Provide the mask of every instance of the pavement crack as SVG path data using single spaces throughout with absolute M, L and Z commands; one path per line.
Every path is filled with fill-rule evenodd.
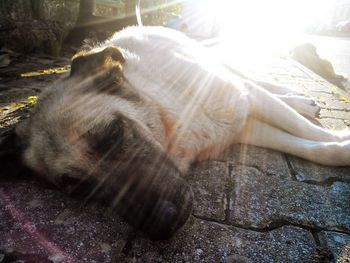
M 311 233 L 318 233 L 322 231 L 330 231 L 342 234 L 350 234 L 350 233 L 345 231 L 334 229 L 330 229 L 317 226 L 313 225 L 307 225 L 295 223 L 288 221 L 289 220 L 280 219 L 269 222 L 267 226 L 261 227 L 256 227 L 246 224 L 242 224 L 231 222 L 226 221 L 228 220 L 221 221 L 210 218 L 204 216 L 198 215 L 193 214 L 193 217 L 197 219 L 202 220 L 209 222 L 216 223 L 227 226 L 228 227 L 233 227 L 251 231 L 259 232 L 263 233 L 270 232 L 285 226 L 292 226 L 296 227 L 301 228 L 310 232 Z
M 331 186 L 335 183 L 338 182 L 345 183 L 349 183 L 349 181 L 342 178 L 336 177 L 330 177 L 326 179 L 321 181 L 309 180 L 304 180 L 299 182 L 315 185 L 324 186 Z
M 350 234 L 347 232 L 342 230 L 331 228 L 321 227 L 316 225 L 304 224 L 300 223 L 296 223 L 283 219 L 277 219 L 273 221 L 272 221 L 266 226 L 263 228 L 259 228 L 264 232 L 265 232 L 277 229 L 284 226 L 293 226 L 297 227 L 302 228 L 310 232 L 330 231 L 345 234 Z
M 229 227 L 233 227 L 251 231 L 258 232 L 263 232 L 261 233 L 272 231 L 279 228 L 290 224 L 287 223 L 282 225 L 278 224 L 275 227 L 275 224 L 272 228 L 270 224 L 268 227 L 260 228 L 247 225 L 234 223 L 225 221 L 223 222 L 210 218 L 204 217 L 205 216 L 195 215 L 193 213 L 193 217 L 197 219 L 220 224 Z
M 232 198 L 234 201 L 235 197 L 235 193 L 234 189 L 235 187 L 233 178 L 231 176 L 234 166 L 230 163 L 228 163 L 228 177 L 230 181 L 230 185 L 229 183 L 225 190 L 226 200 L 226 206 L 224 211 L 225 215 L 225 221 L 227 221 L 229 220 L 230 212 L 230 205 Z
M 128 235 L 125 243 L 123 248 L 122 248 L 121 252 L 124 256 L 128 257 L 131 250 L 132 250 L 133 244 L 133 240 L 135 239 L 136 235 L 134 231 L 132 229 L 131 231 Z
M 291 163 L 290 160 L 289 156 L 287 154 L 283 154 L 285 160 L 289 171 L 293 180 L 295 181 L 299 181 L 297 179 L 297 173 Z
M 206 216 L 197 215 L 193 213 L 192 216 L 197 219 L 202 220 L 209 222 L 221 224 L 226 224 L 224 225 L 230 226 L 224 222 L 227 222 L 225 221 L 226 220 L 222 221 L 216 219 L 205 217 Z
M 321 107 L 321 109 L 330 111 L 345 112 L 349 112 L 350 110 L 350 109 L 342 109 L 330 107 Z
M 322 118 L 331 118 L 335 120 L 337 120 L 346 121 L 346 119 L 341 117 L 332 116 L 328 116 L 324 115 L 326 116 L 322 116 Z
M 327 247 L 321 244 L 320 240 L 318 235 L 320 231 L 312 229 L 310 232 L 314 240 L 316 245 L 316 249 L 317 257 L 318 258 L 320 263 L 326 263 L 333 262 L 334 258 L 334 256 L 331 250 Z
M 240 162 L 236 163 L 229 163 L 230 167 L 230 175 L 231 173 L 235 167 L 238 168 L 240 167 L 245 168 L 252 168 L 256 170 L 260 173 L 264 175 L 271 176 L 273 176 L 273 173 L 266 172 L 262 169 L 261 168 L 261 167 L 257 165 L 249 164 L 249 165 L 243 162 Z
M 340 182 L 345 183 L 349 183 L 349 181 L 339 177 L 329 177 L 324 180 L 320 181 L 312 180 L 298 180 L 297 177 L 298 174 L 291 163 L 289 155 L 285 154 L 284 153 L 284 157 L 287 164 L 289 170 L 292 176 L 292 180 L 302 183 L 321 186 L 332 186 L 333 183 Z
M 318 235 L 320 231 L 318 230 L 312 230 L 310 231 L 312 235 L 317 246 L 320 246 L 320 241 Z

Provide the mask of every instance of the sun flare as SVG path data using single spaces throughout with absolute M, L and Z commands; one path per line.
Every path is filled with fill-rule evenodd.
M 236 46 L 240 44 L 249 49 L 251 44 L 255 46 L 259 46 L 263 48 L 270 47 L 280 47 L 294 43 L 300 34 L 307 26 L 316 21 L 327 19 L 326 15 L 331 5 L 332 0 L 263 0 L 220 0 L 216 1 L 202 0 L 202 8 L 206 10 L 204 13 L 211 15 L 208 17 L 215 17 L 217 23 L 219 24 L 220 38 L 230 42 L 234 41 Z
M 215 10 L 218 16 L 222 18 L 222 22 L 230 28 L 234 27 L 234 29 L 242 31 L 251 30 L 255 33 L 272 31 L 296 31 L 301 29 L 308 24 L 320 18 L 328 8 L 330 1 L 326 0 L 316 1 L 318 0 L 310 0 L 306 1 L 302 0 L 249 0 L 242 1 L 242 0 L 231 1 L 227 0 L 215 1 L 215 9 L 208 4 L 207 5 L 211 10 Z

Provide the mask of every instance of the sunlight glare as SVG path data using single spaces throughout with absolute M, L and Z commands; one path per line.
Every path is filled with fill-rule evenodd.
M 220 27 L 220 37 L 225 41 L 232 42 L 238 49 L 265 48 L 285 47 L 287 44 L 290 48 L 293 43 L 297 42 L 298 37 L 305 27 L 316 21 L 327 19 L 325 15 L 330 8 L 333 0 L 232 0 L 221 0 L 215 1 L 205 0 L 203 6 L 206 8 L 208 13 L 215 13 Z
M 329 6 L 330 0 L 310 0 L 306 1 L 302 0 L 263 0 L 265 1 L 257 0 L 219 0 L 216 4 L 217 8 L 215 10 L 219 16 L 223 18 L 224 27 L 226 25 L 228 30 L 232 29 L 248 33 L 247 30 L 253 33 L 277 31 L 298 31 L 313 21 L 317 20 L 325 11 Z

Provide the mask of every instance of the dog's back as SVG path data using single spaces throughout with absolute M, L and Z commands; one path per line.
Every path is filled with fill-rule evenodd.
M 129 28 L 116 35 L 101 47 L 115 46 L 121 49 L 125 58 L 125 62 L 123 66 L 123 73 L 125 77 L 136 90 L 147 97 L 156 105 L 160 107 L 160 115 L 165 131 L 165 141 L 161 143 L 169 155 L 173 157 L 180 167 L 186 167 L 189 161 L 198 156 L 208 153 L 217 154 L 230 144 L 243 125 L 247 115 L 249 105 L 242 90 L 242 80 L 227 72 L 223 65 L 215 58 L 215 54 L 195 41 L 178 32 L 160 27 L 147 27 L 143 28 Z

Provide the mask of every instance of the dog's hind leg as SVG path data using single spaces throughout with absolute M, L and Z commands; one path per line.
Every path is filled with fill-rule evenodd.
M 338 142 L 325 142 L 309 140 L 295 136 L 277 128 L 253 118 L 249 118 L 246 125 L 238 137 L 237 143 L 243 143 L 272 149 L 287 153 L 324 165 L 341 166 L 345 166 L 350 164 L 350 141 Z
M 286 131 L 294 136 L 314 141 L 318 141 L 329 142 L 350 140 L 350 131 L 346 130 L 337 132 L 328 130 L 320 127 L 314 124 L 305 118 L 296 111 L 281 100 L 276 96 L 270 93 L 259 86 L 251 82 L 245 82 L 245 86 L 248 92 L 249 100 L 251 104 L 251 110 L 250 115 L 262 120 L 267 123 L 278 128 Z

